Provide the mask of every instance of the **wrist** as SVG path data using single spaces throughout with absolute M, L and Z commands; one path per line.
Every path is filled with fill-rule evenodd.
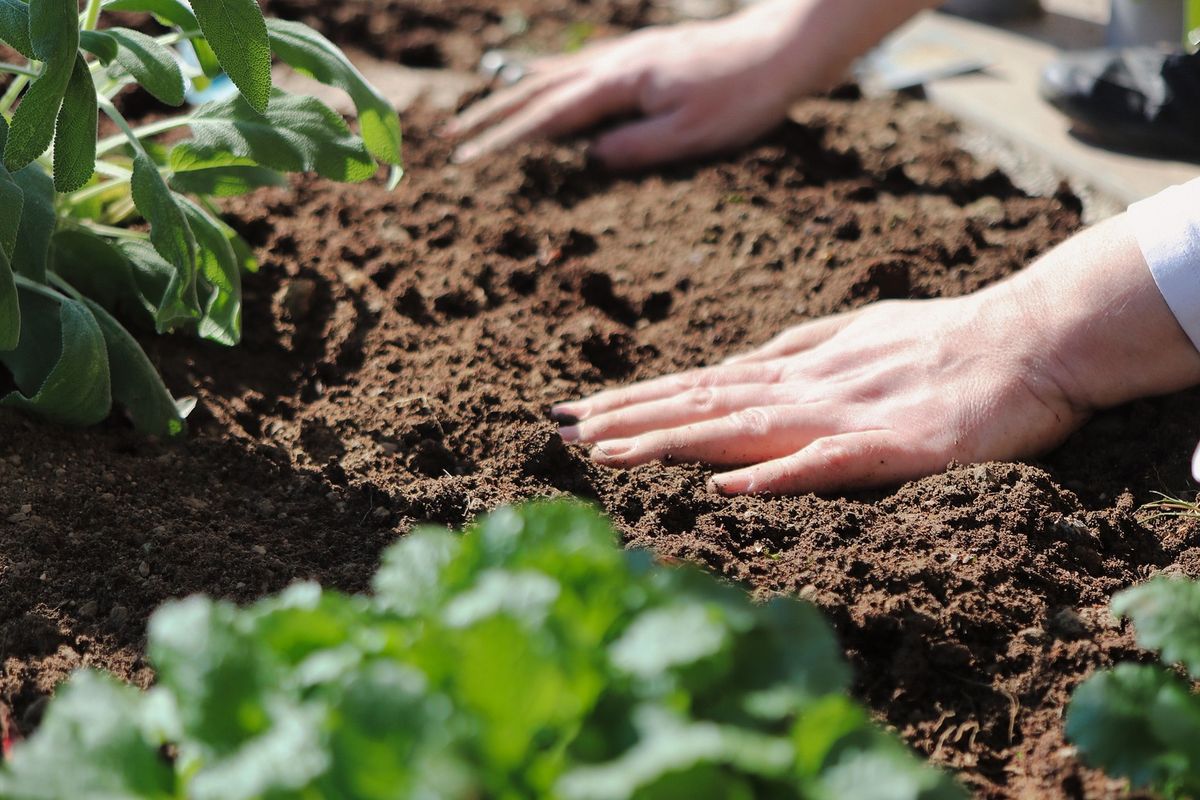
M 873 0 L 761 0 L 738 14 L 742 19 L 774 32 L 775 60 L 778 72 L 792 90 L 792 99 L 831 88 L 846 78 L 853 63 L 886 36 L 920 11 L 937 6 L 941 0 L 894 0 L 884 3 Z
M 1172 393 L 1200 383 L 1200 356 L 1170 310 L 1159 291 L 1129 227 L 1128 219 L 1123 215 L 1080 234 L 1047 254 L 1014 278 L 994 287 L 996 304 L 1013 309 L 1013 324 L 1025 362 L 1037 366 L 1060 390 L 1073 407 L 1086 411 L 1112 407 L 1142 397 Z

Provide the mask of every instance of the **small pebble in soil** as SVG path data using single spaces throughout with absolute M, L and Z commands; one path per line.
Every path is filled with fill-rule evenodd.
M 139 574 L 144 578 L 149 576 L 151 571 L 150 566 L 147 561 L 143 560 L 139 565 L 138 570 Z
M 98 610 L 98 606 L 97 602 L 93 600 L 86 601 L 80 608 L 79 611 L 80 616 L 84 618 L 91 618 L 95 616 Z
M 128 610 L 124 606 L 116 605 L 110 611 L 108 621 L 110 626 L 117 628 L 123 627 L 128 620 L 129 616 Z
M 261 555 L 266 555 L 266 548 L 261 545 L 256 545 L 251 548 L 256 554 Z

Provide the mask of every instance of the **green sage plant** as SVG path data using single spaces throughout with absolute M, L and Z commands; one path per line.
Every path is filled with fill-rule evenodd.
M 461 535 L 430 528 L 410 534 L 385 554 L 370 596 L 346 596 L 304 583 L 247 608 L 199 597 L 167 604 L 150 619 L 148 651 L 158 682 L 145 693 L 96 672 L 80 672 L 58 691 L 38 730 L 0 771 L 0 800 L 172 800 L 350 800 L 556 798 L 563 800 L 752 800 L 961 800 L 966 796 L 950 777 L 922 763 L 846 695 L 850 676 L 832 631 L 813 605 L 789 598 L 755 605 L 745 593 L 697 570 L 657 566 L 648 553 L 622 550 L 610 525 L 593 510 L 575 503 L 541 503 L 496 512 Z
M 219 216 L 213 200 L 284 182 L 284 173 L 312 172 L 337 181 L 363 181 L 377 174 L 380 163 L 391 166 L 393 186 L 400 176 L 402 130 L 395 110 L 331 42 L 301 23 L 265 19 L 255 0 L 90 0 L 81 15 L 76 0 L 0 0 L 0 40 L 22 58 L 0 66 L 12 78 L 0 101 L 0 358 L 14 386 L 0 395 L 0 405 L 21 408 L 61 424 L 92 425 L 108 416 L 115 402 L 124 408 L 139 431 L 169 438 L 183 433 L 187 406 L 175 400 L 126 326 L 192 334 L 230 347 L 241 339 L 241 273 L 258 269 L 250 249 Z M 238 94 L 138 126 L 124 119 L 113 98 L 134 82 L 167 106 L 182 107 L 189 83 L 198 90 L 223 73 L 237 86 Z M 272 59 L 348 93 L 357 108 L 360 133 L 354 133 L 340 115 L 315 98 L 288 95 L 272 87 Z M 97 27 L 106 11 L 149 12 L 166 32 L 159 36 L 121 27 Z M 190 69 L 172 48 L 187 42 L 200 66 Z M 98 124 L 101 111 L 119 132 L 101 140 Z M 176 137 L 168 147 L 160 137 L 171 132 Z

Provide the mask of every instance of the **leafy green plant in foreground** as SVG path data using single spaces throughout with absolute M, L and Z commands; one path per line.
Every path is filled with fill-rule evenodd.
M 90 0 L 82 16 L 75 0 L 0 0 L 0 39 L 26 60 L 0 67 L 12 77 L 0 105 L 0 359 L 16 387 L 0 396 L 0 405 L 18 407 L 65 424 L 88 425 L 107 417 L 114 401 L 125 407 L 138 430 L 167 437 L 183 433 L 184 413 L 122 321 L 165 332 L 189 332 L 224 345 L 235 345 L 241 337 L 241 273 L 257 269 L 249 247 L 218 217 L 212 200 L 283 182 L 283 172 L 313 172 L 338 181 L 362 181 L 374 175 L 380 162 L 393 166 L 393 180 L 400 178 L 401 132 L 396 112 L 329 41 L 300 23 L 264 19 L 255 0 Z M 135 82 L 164 104 L 182 106 L 188 82 L 199 89 L 224 71 L 240 94 L 135 128 L 122 117 L 112 98 Z M 361 135 L 354 135 L 341 116 L 314 98 L 287 95 L 271 87 L 272 57 L 349 94 L 358 111 Z M 148 12 L 168 31 L 159 37 L 120 27 L 96 28 L 105 10 Z M 171 48 L 186 41 L 192 46 L 201 67 L 189 73 Z M 99 112 L 108 116 L 121 133 L 99 140 Z M 158 137 L 185 127 L 191 134 L 167 148 Z M 148 233 L 129 226 L 140 219 L 148 223 Z
M 79 673 L 57 693 L 40 728 L 0 773 L 0 798 L 194 798 L 198 800 L 424 798 L 828 798 L 832 800 L 929 800 L 964 797 L 949 777 L 918 762 L 898 740 L 874 727 L 862 709 L 844 696 L 849 676 L 832 633 L 814 606 L 785 598 L 755 606 L 744 593 L 696 570 L 656 567 L 647 553 L 623 551 L 606 521 L 583 505 L 540 503 L 491 515 L 461 536 L 437 528 L 414 532 L 386 553 L 371 596 L 345 596 L 302 584 L 246 609 L 198 597 L 166 605 L 151 619 L 148 649 L 159 683 L 145 694 L 92 671 Z
M 1073 695 L 1066 721 L 1067 735 L 1088 762 L 1116 776 L 1129 779 L 1135 788 L 1149 788 L 1166 797 L 1200 797 L 1200 698 L 1176 671 L 1160 665 L 1122 664 L 1111 670 L 1100 672 L 1081 685 Z M 1200 583 L 1188 580 L 1160 578 L 1117 595 L 1111 604 L 1115 614 L 1132 619 L 1140 646 L 1159 652 L 1163 663 L 1182 666 L 1193 681 L 1200 678 Z

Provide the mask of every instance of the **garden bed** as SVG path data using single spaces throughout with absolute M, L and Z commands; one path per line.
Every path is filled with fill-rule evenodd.
M 143 686 L 152 679 L 141 652 L 147 614 L 165 599 L 199 591 L 244 602 L 307 577 L 347 591 L 363 589 L 382 548 L 423 520 L 455 526 L 504 503 L 566 492 L 593 499 L 612 516 L 632 545 L 696 562 L 762 593 L 798 594 L 817 602 L 833 620 L 857 670 L 859 695 L 916 748 L 954 770 L 982 797 L 1104 797 L 1118 787 L 1077 764 L 1063 738 L 1061 716 L 1070 690 L 1096 666 L 1134 655 L 1131 635 L 1107 616 L 1110 594 L 1161 569 L 1197 573 L 1196 525 L 1174 521 L 1139 522 L 1138 507 L 1157 491 L 1186 490 L 1188 454 L 1197 436 L 1196 391 L 1104 413 L 1043 463 L 957 467 L 891 492 L 830 498 L 726 499 L 707 493 L 702 467 L 653 465 L 622 473 L 593 466 L 582 450 L 562 444 L 544 413 L 549 404 L 617 383 L 709 363 L 764 341 L 785 326 L 885 298 L 960 295 L 1005 276 L 1081 226 L 1075 197 L 1033 198 L 953 146 L 953 123 L 912 98 L 861 100 L 849 91 L 801 104 L 789 124 L 737 157 L 630 178 L 605 176 L 574 145 L 538 145 L 471 166 L 449 166 L 450 145 L 431 134 L 445 117 L 420 108 L 406 114 L 409 178 L 392 194 L 378 182 L 349 188 L 307 179 L 227 204 L 228 219 L 257 249 L 263 269 L 246 282 L 245 344 L 232 351 L 182 338 L 143 340 L 174 392 L 199 395 L 189 443 L 176 447 L 141 440 L 119 422 L 78 434 L 0 413 L 0 698 L 26 726 L 35 725 L 46 694 L 76 666 L 100 666 Z M 597 4 L 586 12 L 600 25 L 629 25 L 644 18 Z M 447 41 L 468 42 L 453 25 L 429 27 Z M 275 0 L 274 12 L 302 11 L 303 2 Z M 457 51 L 442 62 L 461 67 L 476 55 Z M 566 22 L 558 9 L 529 30 Z

